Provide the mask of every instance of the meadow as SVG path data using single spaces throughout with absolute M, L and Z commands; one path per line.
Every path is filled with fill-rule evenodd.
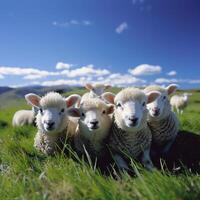
M 200 199 L 200 176 L 186 170 L 182 174 L 176 175 L 166 171 L 156 171 L 152 173 L 138 167 L 137 177 L 132 177 L 127 174 L 123 174 L 121 180 L 116 180 L 111 177 L 104 177 L 99 171 L 84 163 L 79 163 L 68 157 L 63 154 L 52 157 L 47 157 L 36 151 L 33 147 L 33 139 L 37 128 L 29 126 L 18 128 L 12 128 L 11 123 L 14 112 L 20 109 L 29 108 L 23 99 L 10 103 L 6 102 L 6 106 L 1 108 L 0 113 L 0 199 L 4 200 L 11 199 L 39 199 L 98 199 L 109 199 L 113 200 L 122 199 L 148 199 L 153 200 L 168 199 L 172 200 L 191 199 Z M 190 99 L 189 105 L 184 112 L 179 118 L 181 122 L 181 129 L 191 131 L 200 135 L 200 91 L 191 91 L 193 94 Z M 72 93 L 77 93 L 82 94 L 85 90 L 76 90 L 63 94 L 67 96 Z M 114 92 L 118 91 L 115 88 Z M 2 105 L 5 102 L 0 102 Z

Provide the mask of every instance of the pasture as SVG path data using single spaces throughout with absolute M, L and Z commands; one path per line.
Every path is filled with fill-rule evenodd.
M 15 111 L 25 108 L 29 108 L 23 99 L 13 103 L 13 98 L 9 105 L 9 98 L 6 106 L 1 108 L 0 113 L 0 199 L 4 200 L 9 199 L 51 199 L 111 199 L 115 200 L 120 199 L 149 199 L 153 200 L 168 199 L 200 199 L 200 178 L 198 174 L 193 174 L 186 170 L 183 174 L 176 175 L 166 171 L 156 171 L 152 173 L 146 171 L 138 167 L 137 177 L 131 177 L 127 174 L 123 175 L 121 180 L 115 180 L 111 177 L 105 177 L 101 175 L 99 171 L 82 162 L 80 163 L 76 162 L 62 154 L 54 157 L 48 157 L 41 154 L 33 148 L 33 139 L 36 132 L 36 128 L 27 126 L 20 128 L 13 128 L 11 125 L 12 117 Z M 181 122 L 181 129 L 191 131 L 200 134 L 200 92 L 196 91 L 190 91 L 194 94 L 190 98 L 189 106 L 187 107 L 182 116 L 178 116 Z M 68 95 L 74 93 L 82 94 L 85 90 L 75 90 L 63 95 Z M 118 91 L 115 88 L 114 92 Z M 0 102 L 2 105 L 5 102 Z

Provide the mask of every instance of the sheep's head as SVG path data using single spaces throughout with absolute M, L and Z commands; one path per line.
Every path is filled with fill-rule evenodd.
M 151 103 L 147 105 L 147 109 L 149 110 L 149 114 L 151 118 L 159 120 L 160 119 L 162 119 L 169 115 L 170 111 L 171 111 L 171 107 L 170 105 L 168 96 L 172 94 L 176 91 L 177 87 L 177 85 L 176 84 L 172 84 L 165 88 L 164 88 L 160 86 L 155 85 L 146 87 L 144 90 L 145 92 L 149 92 L 153 90 L 159 91 L 161 93 L 160 97 L 156 99 L 156 100 Z
M 95 95 L 100 96 L 104 93 L 105 90 L 111 87 L 110 85 L 98 84 L 90 85 L 92 84 L 87 83 L 85 86 L 86 89 L 94 93 Z
M 136 130 L 140 130 L 143 126 L 143 124 L 146 120 L 146 113 L 147 109 L 146 108 L 146 104 L 148 104 L 155 100 L 160 94 L 160 93 L 156 91 L 152 91 L 145 94 L 142 90 L 135 88 L 128 88 L 121 90 L 116 96 L 113 94 L 108 92 L 103 94 L 103 98 L 107 100 L 109 102 L 115 104 L 115 110 L 114 114 L 115 116 L 115 120 L 118 126 L 122 129 L 128 132 L 132 132 Z
M 86 101 L 81 103 L 80 107 L 78 108 L 72 108 L 68 111 L 70 116 L 79 118 L 79 123 L 80 133 L 85 135 L 87 137 L 92 137 L 92 135 L 97 134 L 101 134 L 106 135 L 111 125 L 111 120 L 109 114 L 113 113 L 114 107 L 113 105 L 104 103 L 101 99 L 95 99 L 97 98 L 93 99 L 89 99 Z
M 38 127 L 38 128 L 42 129 L 42 131 L 46 133 L 50 133 L 59 132 L 59 131 L 64 129 L 66 125 L 65 121 L 67 116 L 67 109 L 74 105 L 81 97 L 78 95 L 72 95 L 66 98 L 63 98 L 59 93 L 51 92 L 44 95 L 46 96 L 41 97 L 37 95 L 32 93 L 25 95 L 25 98 L 27 102 L 37 109 L 38 109 L 37 120 L 36 119 Z

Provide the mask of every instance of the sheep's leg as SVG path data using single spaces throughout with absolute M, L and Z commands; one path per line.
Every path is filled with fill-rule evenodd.
M 114 157 L 115 162 L 117 165 L 119 169 L 123 171 L 124 170 L 129 171 L 130 170 L 126 162 L 120 155 L 116 154 L 112 157 Z
M 181 110 L 180 112 L 181 116 L 183 114 L 183 110 Z
M 150 149 L 148 149 L 144 151 L 141 158 L 141 162 L 147 170 L 152 171 L 154 167 L 150 157 Z

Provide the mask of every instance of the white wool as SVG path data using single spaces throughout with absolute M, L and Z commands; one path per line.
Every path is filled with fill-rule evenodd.
M 38 129 L 38 131 L 35 137 L 34 142 L 34 146 L 39 150 L 45 154 L 50 155 L 54 154 L 59 148 L 62 148 L 63 143 L 69 138 L 74 136 L 77 124 L 68 119 L 67 112 L 68 111 L 65 111 L 58 127 L 58 128 L 53 131 L 54 132 L 47 133 L 44 128 L 42 122 L 42 115 L 39 111 L 36 117 L 36 122 Z M 40 103 L 40 107 L 43 109 L 49 109 L 53 108 L 59 112 L 59 110 L 63 108 L 66 110 L 67 108 L 65 99 L 59 94 L 54 92 L 50 92 L 45 95 L 45 96 L 41 98 Z
M 175 139 L 178 132 L 179 126 L 179 122 L 177 118 L 173 112 L 172 113 L 171 108 L 168 97 L 169 89 L 170 85 L 166 88 L 164 88 L 160 86 L 156 86 L 152 85 L 154 86 L 149 86 L 143 91 L 148 92 L 153 90 L 157 90 L 161 93 L 160 97 L 150 104 L 147 107 L 149 111 L 147 121 L 152 133 L 152 140 L 153 146 L 152 144 L 152 149 L 156 151 L 156 153 L 167 153 L 171 147 Z M 158 114 L 157 116 L 153 114 L 155 109 L 159 110 Z
M 103 101 L 101 99 L 95 98 L 90 98 L 92 99 L 88 99 L 79 106 L 80 113 L 84 113 L 91 112 L 96 116 L 99 123 L 99 128 L 93 131 L 89 130 L 89 129 L 85 123 L 84 119 L 79 119 L 78 124 L 77 131 L 76 129 L 75 146 L 76 150 L 82 154 L 84 154 L 85 151 L 83 146 L 83 144 L 90 155 L 95 157 L 99 155 L 101 151 L 104 147 L 103 141 L 108 137 L 112 121 L 110 116 L 107 114 L 102 114 L 103 110 L 108 110 L 109 106 Z
M 107 88 L 109 86 L 102 84 L 93 84 L 92 87 L 92 89 L 88 90 L 90 91 L 86 93 L 82 96 L 81 101 L 82 102 L 88 100 L 86 99 L 95 98 L 101 98 L 101 96 Z
M 144 102 L 147 103 L 147 97 L 144 92 L 139 89 L 135 88 L 126 88 L 119 92 L 115 97 L 114 102 L 117 107 L 114 112 L 114 117 L 115 121 L 112 125 L 111 138 L 110 136 L 109 145 L 114 155 L 115 160 L 120 169 L 128 169 L 128 166 L 126 166 L 126 159 L 124 160 L 124 153 L 134 159 L 138 159 L 141 154 L 141 162 L 147 169 L 151 170 L 153 167 L 149 154 L 152 136 L 149 128 L 147 125 L 146 117 L 147 113 L 146 104 L 143 108 L 142 106 Z M 137 127 L 128 126 L 128 122 L 127 115 L 131 115 L 138 117 L 139 121 Z M 120 102 L 120 107 L 118 106 Z
M 185 109 L 187 107 L 188 103 L 188 95 L 186 94 L 182 94 L 184 95 L 175 95 L 171 97 L 170 102 L 171 105 L 173 110 L 177 109 L 175 110 L 179 113 L 180 111 L 182 114 L 184 108 Z
M 20 110 L 16 112 L 13 117 L 12 124 L 12 125 L 16 127 L 17 126 L 32 125 L 34 124 L 35 117 L 35 113 L 31 110 Z

